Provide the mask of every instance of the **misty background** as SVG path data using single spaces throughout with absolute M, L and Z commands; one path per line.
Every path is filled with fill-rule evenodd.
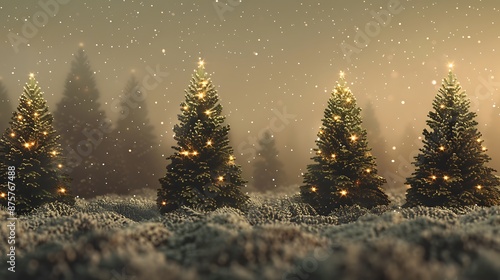
M 151 73 L 151 69 L 167 73 L 155 87 L 147 92 L 147 106 L 158 137 L 161 159 L 172 153 L 173 130 L 187 86 L 199 59 L 203 59 L 217 89 L 227 122 L 231 126 L 230 137 L 237 163 L 242 164 L 244 179 L 251 180 L 255 145 L 265 130 L 270 127 L 289 183 L 302 183 L 301 174 L 309 163 L 325 107 L 340 71 L 344 71 L 348 82 L 361 108 L 373 153 L 378 158 L 379 174 L 387 178 L 391 187 L 401 187 L 409 173 L 409 163 L 416 151 L 432 103 L 451 62 L 459 81 L 471 100 L 471 109 L 478 113 L 477 120 L 494 167 L 500 170 L 500 134 L 496 128 L 499 118 L 500 67 L 498 63 L 500 5 L 494 0 L 471 3 L 467 1 L 439 1 L 383 0 L 369 1 L 246 1 L 110 1 L 43 0 L 39 1 L 12 1 L 0 4 L 1 31 L 0 36 L 0 79 L 7 93 L 0 103 L 9 100 L 14 109 L 30 72 L 34 73 L 48 101 L 49 108 L 52 112 L 61 98 L 73 56 L 81 47 L 86 51 L 101 95 L 99 102 L 109 118 L 116 120 L 118 115 L 112 108 L 113 101 L 121 94 L 132 73 L 140 80 Z M 377 22 L 374 13 L 391 10 L 389 3 L 401 8 L 373 31 L 370 22 Z M 26 35 L 25 24 L 43 20 L 43 12 L 47 17 L 46 23 Z M 358 50 L 348 56 L 344 49 L 348 45 Z M 53 14 L 49 14 L 42 6 L 52 3 Z M 27 40 L 13 45 L 12 38 Z M 9 122 L 2 112 L 2 123 Z M 361 45 L 359 38 L 366 38 Z

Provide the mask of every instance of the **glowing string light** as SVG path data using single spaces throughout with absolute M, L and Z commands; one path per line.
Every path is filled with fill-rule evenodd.
M 312 188 L 311 186 L 311 191 L 314 192 L 318 191 L 317 190 L 317 188 L 313 186 Z
M 341 196 L 346 196 L 347 195 L 347 191 L 345 190 L 341 190 L 340 192 Z

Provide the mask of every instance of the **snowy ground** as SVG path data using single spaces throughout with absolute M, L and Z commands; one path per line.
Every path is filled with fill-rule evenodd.
M 393 196 L 394 205 L 368 210 L 355 207 L 344 208 L 328 216 L 317 216 L 311 208 L 299 202 L 296 196 L 274 195 L 252 195 L 249 209 L 242 211 L 234 209 L 222 209 L 209 213 L 203 213 L 190 209 L 184 209 L 162 216 L 156 210 L 154 192 L 134 197 L 103 197 L 90 200 L 78 200 L 74 208 L 56 204 L 47 205 L 36 213 L 18 220 L 16 231 L 16 273 L 8 272 L 5 266 L 6 254 L 2 253 L 1 279 L 112 279 L 116 280 L 149 279 L 341 279 L 500 279 L 500 207 L 485 208 L 475 207 L 457 209 L 425 208 L 400 209 L 402 194 Z M 7 252 L 8 227 L 1 226 L 1 252 Z M 2 210 L 0 216 L 5 221 L 8 214 Z

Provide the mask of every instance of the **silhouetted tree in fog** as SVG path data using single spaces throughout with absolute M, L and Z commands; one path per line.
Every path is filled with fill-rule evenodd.
M 84 50 L 80 48 L 74 56 L 70 72 L 67 77 L 62 99 L 60 100 L 54 113 L 54 123 L 56 128 L 61 134 L 62 146 L 67 160 L 66 167 L 73 179 L 73 189 L 75 194 L 85 197 L 90 197 L 114 191 L 113 187 L 107 179 L 103 156 L 106 152 L 103 148 L 103 144 L 111 130 L 111 124 L 100 107 L 99 99 L 100 95 L 95 82 L 94 73 L 91 69 L 89 60 Z
M 278 151 L 275 144 L 275 139 L 269 131 L 266 131 L 261 139 L 259 139 L 256 154 L 256 158 L 253 165 L 253 185 L 254 189 L 264 192 L 286 184 L 286 177 L 283 164 L 280 160 Z
M 13 109 L 9 98 L 7 94 L 7 92 L 1 80 L 0 81 L 0 135 L 2 134 L 9 125 L 9 120 L 11 117 L 13 113 Z

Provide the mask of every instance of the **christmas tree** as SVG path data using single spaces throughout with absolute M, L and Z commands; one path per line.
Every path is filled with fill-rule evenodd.
M 277 187 L 286 185 L 286 177 L 283 169 L 284 167 L 278 156 L 279 153 L 275 144 L 275 139 L 268 130 L 263 135 L 263 137 L 259 139 L 256 159 L 253 164 L 254 170 L 253 174 L 254 184 L 253 183 L 255 189 L 263 192 L 275 189 Z
M 3 133 L 8 126 L 8 119 L 10 119 L 10 117 L 13 111 L 10 101 L 7 95 L 7 92 L 0 79 L 0 133 Z
M 181 105 L 182 112 L 178 116 L 180 124 L 174 126 L 174 138 L 177 142 L 177 146 L 171 147 L 176 151 L 168 159 L 172 161 L 167 167 L 167 174 L 160 179 L 161 187 L 158 191 L 157 203 L 161 213 L 169 212 L 183 206 L 192 207 L 207 210 L 211 210 L 221 207 L 226 206 L 239 208 L 245 204 L 248 198 L 242 191 L 241 187 L 246 183 L 241 177 L 241 167 L 235 163 L 233 152 L 228 139 L 229 126 L 224 124 L 225 117 L 221 115 L 222 107 L 219 103 L 217 92 L 205 70 L 203 61 L 200 61 L 197 69 L 185 94 L 185 100 Z
M 387 196 L 380 187 L 387 181 L 377 174 L 375 159 L 370 152 L 366 137 L 367 133 L 362 127 L 362 123 L 360 115 L 361 110 L 356 104 L 356 99 L 346 84 L 343 73 L 341 71 L 340 80 L 330 97 L 316 142 L 317 146 L 314 150 L 315 155 L 312 159 L 315 163 L 307 166 L 307 171 L 304 175 L 304 185 L 300 187 L 302 199 L 316 209 L 319 214 L 327 215 L 335 208 L 346 205 L 358 205 L 362 207 L 371 208 L 378 205 L 386 205 L 390 202 Z
M 160 171 L 154 168 L 159 165 L 157 158 L 161 158 L 158 152 L 154 128 L 148 117 L 148 112 L 146 102 L 144 95 L 141 91 L 139 82 L 133 75 L 129 80 L 124 90 L 124 94 L 120 96 L 120 102 L 119 107 L 120 115 L 117 123 L 117 127 L 113 133 L 113 140 L 115 147 L 108 149 L 113 151 L 114 155 L 111 155 L 112 161 L 107 165 L 118 168 L 113 172 L 121 176 L 112 181 L 118 182 L 119 190 L 121 194 L 142 188 L 155 186 L 158 182 L 158 175 Z
M 0 140 L 0 169 L 2 174 L 9 174 L 8 180 L 1 182 L 0 196 L 3 201 L 2 205 L 7 205 L 8 196 L 13 193 L 15 200 L 15 213 L 20 214 L 25 213 L 45 203 L 59 201 L 71 204 L 74 202 L 70 189 L 70 179 L 62 170 L 63 159 L 61 155 L 61 149 L 58 142 L 59 136 L 52 125 L 53 117 L 49 111 L 41 90 L 33 75 L 30 75 L 29 81 L 24 88 L 17 111 L 13 114 L 10 124 Z
M 62 146 L 67 157 L 67 170 L 73 179 L 74 193 L 84 197 L 93 197 L 100 194 L 108 193 L 113 191 L 108 183 L 104 157 L 105 149 L 103 144 L 111 130 L 110 124 L 107 120 L 98 100 L 100 95 L 95 83 L 94 74 L 90 67 L 90 63 L 86 54 L 83 49 L 79 49 L 71 65 L 71 70 L 67 78 L 64 92 L 61 100 L 57 105 L 54 115 L 56 128 L 61 134 Z
M 470 102 L 465 92 L 461 90 L 460 85 L 450 67 L 448 77 L 444 79 L 441 87 L 433 102 L 433 111 L 429 111 L 427 123 L 430 129 L 423 129 L 423 147 L 415 158 L 415 171 L 407 181 L 410 186 L 406 195 L 407 203 L 403 206 L 410 207 L 419 205 L 430 206 L 440 206 L 457 207 L 465 205 L 475 205 L 488 206 L 500 204 L 500 192 L 498 188 L 500 181 L 494 174 L 495 170 L 486 166 L 490 158 L 486 153 L 487 149 L 483 144 L 483 140 L 477 128 L 478 123 L 475 121 L 476 113 L 469 111 Z

